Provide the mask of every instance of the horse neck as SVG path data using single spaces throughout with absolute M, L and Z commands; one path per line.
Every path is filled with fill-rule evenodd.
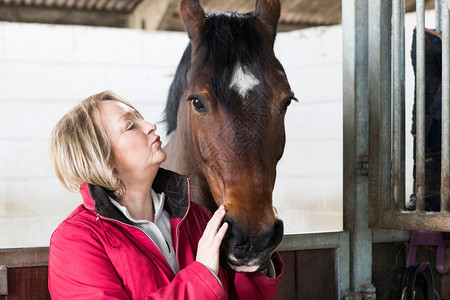
M 180 135 L 175 132 L 173 136 L 164 148 L 167 155 L 167 160 L 160 166 L 166 169 L 188 176 L 190 179 L 191 200 L 205 207 L 212 212 L 216 210 L 217 206 L 212 196 L 210 188 L 203 175 L 198 173 L 197 169 L 192 167 L 196 163 L 192 161 L 193 155 L 189 155 L 192 151 L 181 138 Z

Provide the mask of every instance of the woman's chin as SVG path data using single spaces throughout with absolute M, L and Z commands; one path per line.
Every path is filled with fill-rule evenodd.
M 164 162 L 167 158 L 167 155 L 165 151 L 161 149 L 160 152 L 161 150 L 161 160 L 160 164 Z
M 166 160 L 167 156 L 165 152 L 161 149 L 160 148 L 160 152 L 159 150 L 152 159 L 154 165 L 155 164 L 160 165 Z

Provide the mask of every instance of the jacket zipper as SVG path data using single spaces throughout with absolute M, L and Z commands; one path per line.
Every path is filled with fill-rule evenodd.
M 191 198 L 190 191 L 190 179 L 189 177 L 185 180 L 187 180 L 188 190 L 188 207 L 185 214 L 178 224 L 177 223 L 176 232 L 176 250 L 175 248 L 177 261 L 178 266 L 180 265 L 179 262 L 179 228 L 180 226 L 184 221 L 190 209 L 190 202 Z

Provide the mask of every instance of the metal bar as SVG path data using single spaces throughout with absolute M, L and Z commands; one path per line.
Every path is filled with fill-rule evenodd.
M 311 233 L 301 234 L 294 234 L 284 235 L 282 241 L 278 247 L 277 246 L 277 251 L 291 251 L 306 250 L 323 249 L 340 248 L 342 241 L 342 235 L 346 236 L 347 240 L 349 237 L 349 233 L 344 231 L 340 231 L 336 232 Z
M 441 0 L 435 0 L 435 31 L 439 33 L 443 32 L 442 31 L 442 7 Z
M 369 197 L 372 207 L 369 221 L 372 226 L 373 216 L 391 208 L 391 154 L 391 52 L 391 1 L 369 1 L 369 59 L 370 63 L 368 68 L 369 76 L 369 134 L 370 138 L 369 145 Z
M 350 231 L 354 229 L 356 225 L 356 207 L 360 199 L 367 199 L 367 176 L 361 174 L 356 171 L 360 164 L 359 158 L 368 155 L 368 80 L 367 72 L 368 64 L 367 5 L 367 1 L 363 0 L 344 0 L 346 5 L 342 5 L 343 39 L 343 120 L 343 155 L 343 159 L 346 163 L 343 166 L 344 180 L 343 179 L 344 219 L 344 228 Z
M 380 222 L 384 228 L 410 230 L 437 231 L 446 232 L 450 232 L 450 222 L 448 221 L 450 217 L 449 213 L 434 212 L 404 211 L 397 212 L 393 211 L 385 211 L 380 217 Z
M 344 150 L 344 201 L 344 228 L 350 232 L 350 248 L 351 258 L 349 263 L 350 283 L 350 289 L 354 291 L 362 284 L 370 284 L 372 277 L 372 267 L 371 263 L 372 255 L 372 232 L 368 227 L 368 177 L 357 172 L 360 157 L 368 155 L 369 143 L 369 134 L 368 71 L 368 8 L 369 0 L 344 0 L 342 4 L 343 40 L 343 100 L 344 140 L 343 144 Z
M 450 66 L 450 31 L 449 8 L 447 5 L 443 5 L 442 8 L 442 80 L 442 144 L 441 149 L 442 153 L 441 176 L 441 212 L 448 212 L 450 209 L 450 124 Z
M 21 267 L 44 266 L 48 266 L 49 247 L 39 247 L 37 248 L 28 248 L 6 249 L 0 249 L 0 265 L 4 265 L 10 268 Z
M 405 115 L 405 26 L 404 22 L 405 8 L 405 0 L 393 0 L 392 18 L 393 22 L 392 39 L 393 43 L 392 66 L 393 70 L 392 74 L 393 86 L 393 119 L 392 123 L 393 129 L 392 171 L 391 208 L 396 209 L 404 209 L 405 205 Z
M 0 296 L 3 296 L 8 295 L 8 288 L 7 271 L 7 267 L 3 265 L 0 265 Z
M 336 279 L 338 290 L 337 295 L 337 299 L 343 299 L 345 293 L 349 290 L 350 284 L 350 270 L 349 261 L 351 260 L 350 255 L 350 234 L 347 232 L 341 232 L 339 236 L 340 240 L 340 246 L 336 252 L 337 257 L 336 262 L 336 275 L 337 273 Z
M 416 62 L 417 67 L 416 76 L 416 153 L 416 194 L 417 198 L 416 209 L 419 211 L 424 211 L 425 207 L 425 19 L 424 0 L 416 0 L 416 14 L 417 18 L 416 35 L 416 49 L 417 47 Z
M 401 230 L 381 229 L 373 229 L 373 244 L 382 243 L 389 243 L 406 242 L 410 241 L 410 238 L 411 232 L 407 230 Z

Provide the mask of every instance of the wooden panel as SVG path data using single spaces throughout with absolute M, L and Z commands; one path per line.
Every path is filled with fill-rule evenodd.
M 335 249 L 315 249 L 311 250 L 289 251 L 279 252 L 284 262 L 285 269 L 276 298 L 278 300 L 314 299 L 337 299 L 337 293 L 335 265 Z
M 112 11 L 129 13 L 142 1 L 131 0 L 113 1 L 115 0 L 99 1 L 75 0 L 76 1 L 62 0 L 30 0 L 26 1 L 10 0 L 0 0 L 0 6 L 16 4 L 23 7 L 41 7 L 46 8 L 49 12 L 51 7 L 53 11 L 61 8 L 74 10 L 77 9 L 85 11 Z
M 296 265 L 296 255 L 295 251 L 288 251 L 284 252 L 280 252 L 280 254 L 284 263 L 284 273 L 281 280 L 279 289 L 277 293 L 276 299 L 278 300 L 297 299 L 296 275 L 297 266 Z
M 41 300 L 45 300 L 50 299 L 50 295 L 48 289 L 47 283 L 48 277 L 48 270 L 47 266 L 42 266 L 38 267 L 34 267 L 14 268 L 8 269 L 8 293 L 7 300 L 22 300 L 26 299 Z
M 315 250 L 305 250 L 296 252 L 297 278 L 297 287 L 298 299 L 337 299 L 337 293 L 335 267 L 335 249 L 317 249 Z
M 0 5 L 0 21 L 17 22 L 55 24 L 85 25 L 92 26 L 123 27 L 128 27 L 128 15 L 124 13 L 112 11 L 81 10 L 66 8 L 51 9 L 40 6 L 36 7 L 8 5 Z
M 406 243 L 381 243 L 372 245 L 372 283 L 376 288 L 376 295 L 377 299 L 401 299 L 401 295 L 402 291 L 401 287 L 402 281 L 402 277 L 406 267 L 407 252 Z

